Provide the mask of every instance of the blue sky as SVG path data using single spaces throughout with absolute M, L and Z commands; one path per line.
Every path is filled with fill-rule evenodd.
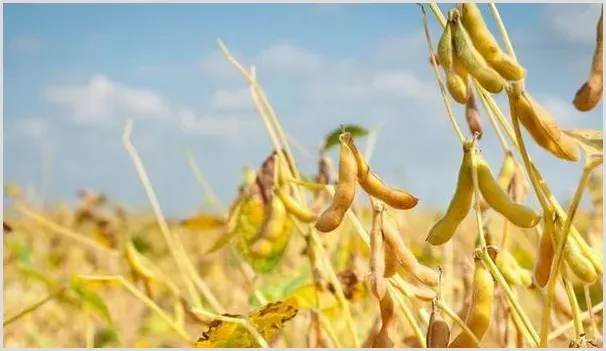
M 371 165 L 388 183 L 410 190 L 422 198 L 420 206 L 445 208 L 453 191 L 460 158 L 458 142 L 448 122 L 430 66 L 418 8 L 413 4 L 4 4 L 4 179 L 41 190 L 45 168 L 41 150 L 50 155 L 48 198 L 58 201 L 72 201 L 78 188 L 91 187 L 136 208 L 149 206 L 132 164 L 120 141 L 126 117 L 135 118 L 133 140 L 140 152 L 164 210 L 171 215 L 188 215 L 202 204 L 203 193 L 183 157 L 182 147 L 190 148 L 213 187 L 225 203 L 234 198 L 244 165 L 258 167 L 272 148 L 261 121 L 255 113 L 245 80 L 220 56 L 216 40 L 220 37 L 243 64 L 257 66 L 257 73 L 287 133 L 314 154 L 325 133 L 341 124 L 356 123 L 369 128 L 381 127 Z M 602 129 L 602 105 L 589 113 L 577 113 L 569 102 L 587 74 L 593 52 L 599 4 L 501 4 L 500 9 L 520 61 L 528 68 L 527 88 L 534 97 L 548 108 L 563 127 Z M 563 202 L 572 194 L 582 165 L 560 162 L 536 147 L 531 147 L 532 155 Z M 485 136 L 481 146 L 495 173 L 501 165 L 502 153 L 488 121 L 484 119 Z M 294 149 L 301 171 L 315 174 L 317 161 Z M 440 36 L 437 25 L 430 12 L 429 17 L 434 45 Z M 455 107 L 456 116 L 466 132 L 462 108 Z M 505 113 L 509 112 L 503 96 L 496 97 Z M 492 30 L 491 14 L 482 6 Z M 440 4 L 444 12 L 451 5 Z

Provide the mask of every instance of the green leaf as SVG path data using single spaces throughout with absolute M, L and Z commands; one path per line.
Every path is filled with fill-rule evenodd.
M 101 348 L 109 345 L 109 344 L 118 342 L 120 338 L 118 333 L 114 328 L 103 327 L 96 330 L 94 338 L 94 348 Z
M 29 265 L 32 263 L 32 255 L 30 250 L 27 246 L 20 242 L 12 242 L 9 244 L 9 248 L 15 256 L 19 262 L 24 264 Z
M 579 145 L 587 154 L 589 156 L 596 154 L 603 154 L 603 134 L 601 130 L 585 129 L 567 129 L 562 132 L 574 139 Z
M 133 236 L 132 240 L 133 244 L 137 250 L 139 252 L 143 254 L 147 252 L 151 249 L 151 245 L 145 237 L 145 236 L 140 234 L 138 235 Z
M 38 270 L 30 265 L 24 264 L 20 264 L 19 269 L 20 273 L 26 278 L 35 280 L 41 282 L 46 285 L 47 289 L 50 291 L 58 291 L 61 287 L 60 283 L 46 274 Z
M 105 323 L 112 325 L 111 316 L 109 310 L 102 297 L 96 292 L 91 290 L 85 286 L 85 282 L 81 279 L 77 277 L 72 277 L 70 280 L 70 287 L 71 291 L 75 294 L 76 299 L 99 316 Z
M 355 137 L 360 137 L 365 136 L 369 134 L 368 130 L 356 125 L 346 125 L 342 127 L 344 128 L 339 127 L 334 130 L 325 137 L 324 144 L 322 148 L 323 150 L 327 150 L 333 147 L 339 143 L 339 135 L 344 131 L 351 133 L 352 137 L 357 138 Z

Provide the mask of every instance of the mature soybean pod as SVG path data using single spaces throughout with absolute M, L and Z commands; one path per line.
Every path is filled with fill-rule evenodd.
M 354 155 L 352 151 L 345 142 L 340 142 L 340 149 L 339 174 L 338 182 L 333 200 L 329 208 L 319 216 L 316 222 L 315 227 L 318 231 L 326 233 L 335 230 L 341 223 L 347 211 L 353 202 L 355 195 L 355 189 L 357 172 L 358 166 Z
M 541 217 L 539 213 L 529 208 L 519 204 L 513 203 L 494 178 L 488 164 L 480 157 L 478 157 L 477 170 L 479 188 L 482 195 L 485 200 L 491 208 L 500 213 L 516 226 L 524 228 L 531 228 L 537 225 Z
M 395 258 L 406 274 L 411 276 L 423 284 L 430 286 L 437 286 L 439 282 L 439 276 L 436 272 L 425 266 L 419 263 L 417 259 L 409 248 L 405 244 L 398 230 L 397 225 L 390 217 L 384 214 L 382 221 L 382 230 L 386 243 L 390 245 L 394 250 Z
M 599 275 L 603 275 L 603 263 L 602 265 L 603 260 L 602 255 L 586 243 L 586 242 L 579 234 L 576 230 L 572 230 L 570 234 L 575 241 L 578 245 L 580 249 L 582 254 L 590 261 Z
M 510 56 L 508 54 L 502 53 L 500 58 L 496 60 L 489 61 L 490 66 L 496 71 L 504 78 L 511 81 L 518 81 L 523 79 L 526 75 L 525 69 L 521 66 Z
M 502 274 L 505 279 L 506 279 L 507 283 L 514 286 L 518 286 L 522 284 L 521 278 L 515 266 L 511 264 L 511 262 L 507 256 L 509 255 L 508 251 L 504 250 L 500 250 L 496 257 L 494 261 L 499 270 Z
M 250 252 L 252 257 L 257 258 L 262 258 L 266 257 L 271 253 L 273 245 L 274 245 L 272 241 L 266 238 L 260 238 L 253 243 L 250 248 Z
M 521 280 L 521 284 L 525 287 L 530 288 L 532 288 L 533 283 L 532 276 L 532 272 L 529 270 L 519 265 L 518 264 L 517 269 Z
M 502 164 L 497 177 L 497 181 L 503 191 L 507 192 L 507 190 L 513 178 L 516 168 L 516 164 L 511 150 L 509 150 L 505 153 L 505 157 Z M 481 211 L 485 211 L 490 207 L 483 198 L 480 204 Z
M 570 137 L 563 133 L 555 122 L 548 110 L 538 103 L 528 94 L 522 94 L 523 86 L 515 83 L 507 91 L 511 114 L 515 113 L 517 117 L 536 143 L 553 155 L 561 159 L 574 162 L 578 161 L 579 154 L 577 143 Z
M 380 210 L 374 209 L 373 214 L 372 225 L 370 235 L 370 272 L 371 270 L 370 279 L 371 293 L 379 300 L 381 300 L 385 294 L 386 290 L 386 286 L 384 277 L 385 273 L 385 246 L 383 234 L 381 228 L 381 215 Z
M 456 188 L 446 213 L 430 230 L 426 241 L 435 246 L 441 245 L 449 241 L 452 237 L 458 226 L 467 215 L 471 208 L 473 195 L 473 182 L 471 176 L 471 142 L 466 141 L 463 146 L 463 159 L 459 170 Z
M 308 209 L 303 207 L 297 203 L 294 199 L 277 186 L 274 191 L 283 203 L 287 211 L 302 222 L 309 223 L 313 222 L 317 216 L 312 212 Z
M 395 344 L 394 341 L 394 329 L 396 321 L 395 308 L 390 292 L 387 290 L 384 296 L 380 301 L 381 321 L 381 328 L 376 336 L 371 346 L 373 348 L 393 348 Z
M 480 342 L 487 331 L 490 324 L 490 320 L 494 299 L 494 282 L 490 273 L 481 260 L 476 259 L 471 303 L 466 317 L 465 322 L 468 327 Z M 452 348 L 479 347 L 469 335 L 465 331 L 461 331 L 452 343 L 447 347 Z
M 479 8 L 476 3 L 463 3 L 461 6 L 461 22 L 469 34 L 469 36 L 478 52 L 488 61 L 498 59 L 502 51 L 499 46 L 497 41 L 491 33 L 486 25 Z
M 585 112 L 592 110 L 601 101 L 603 92 L 603 12 L 601 12 L 597 27 L 597 31 L 596 46 L 590 72 L 588 78 L 576 93 L 572 104 L 580 111 Z
M 461 23 L 459 11 L 454 9 L 449 12 L 450 16 L 449 22 L 453 39 L 453 49 L 454 55 L 458 57 L 463 65 L 470 74 L 488 91 L 495 94 L 501 92 L 504 86 L 504 81 L 497 71 L 490 67 L 483 57 L 474 46 L 467 32 Z
M 438 45 L 438 56 L 446 76 L 446 87 L 450 94 L 456 102 L 463 104 L 467 101 L 468 97 L 467 85 L 466 82 L 462 76 L 458 75 L 454 68 L 452 48 L 452 43 L 451 26 L 446 24 Z
M 527 269 L 521 266 L 512 254 L 508 251 L 505 250 L 500 253 L 504 253 L 503 258 L 512 268 L 516 273 L 519 278 L 521 286 L 530 287 L 532 284 L 532 273 Z
M 384 252 L 385 260 L 385 268 L 384 277 L 388 278 L 391 277 L 397 273 L 398 267 L 398 263 L 396 260 L 396 254 L 393 247 L 387 242 L 385 242 L 385 254 Z
M 346 132 L 343 137 L 352 152 L 357 163 L 357 178 L 359 183 L 363 190 L 367 192 L 371 196 L 383 201 L 383 202 L 392 207 L 397 209 L 406 210 L 413 208 L 418 204 L 419 199 L 415 196 L 405 191 L 398 189 L 390 188 L 374 174 L 368 165 L 363 155 L 359 152 L 350 134 Z
M 453 55 L 453 66 L 452 66 L 455 72 L 458 76 L 462 78 L 467 88 L 469 85 L 469 73 L 459 58 L 455 55 Z
M 443 32 L 438 44 L 438 56 L 440 64 L 446 72 L 453 67 L 453 53 L 452 42 L 451 27 L 448 25 L 446 25 Z
M 432 300 L 432 310 L 430 316 L 426 337 L 426 344 L 428 348 L 447 348 L 450 338 L 450 328 L 442 316 L 437 306 L 436 300 Z
M 479 8 L 475 3 L 462 3 L 461 20 L 464 27 L 467 31 L 474 46 L 484 58 L 504 79 L 517 81 L 525 78 L 525 69 L 518 64 L 511 56 L 503 52 L 494 36 L 491 33 L 486 25 Z
M 449 93 L 454 100 L 460 104 L 464 104 L 468 101 L 469 97 L 467 86 L 464 80 L 460 76 L 455 73 L 453 69 L 449 69 L 451 70 L 446 73 L 446 83 Z
M 566 262 L 575 275 L 586 283 L 589 284 L 593 284 L 597 279 L 598 275 L 593 264 L 583 255 L 578 245 L 572 238 L 568 238 L 566 246 L 564 250 L 564 258 Z
M 536 263 L 534 269 L 534 278 L 535 284 L 541 288 L 545 287 L 549 281 L 552 262 L 555 254 L 553 237 L 554 233 L 554 226 L 553 219 L 546 215 L 544 219 L 544 228 L 540 240 L 538 250 Z

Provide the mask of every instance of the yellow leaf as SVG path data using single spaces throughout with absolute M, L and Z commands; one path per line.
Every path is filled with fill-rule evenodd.
M 218 230 L 224 227 L 226 223 L 225 218 L 216 216 L 202 214 L 181 221 L 180 226 L 185 229 L 195 231 L 205 231 Z
M 246 318 L 251 325 L 258 331 L 265 340 L 269 342 L 283 327 L 286 322 L 292 319 L 297 315 L 299 307 L 296 299 L 284 299 L 286 300 L 270 303 L 253 311 L 247 317 L 225 314 L 224 316 L 235 318 Z M 232 348 L 236 347 L 251 348 L 255 348 L 260 346 L 255 339 L 245 327 L 236 323 L 217 320 L 212 320 L 207 331 L 203 332 L 199 339 L 195 342 L 195 347 L 200 348 Z
M 589 155 L 602 154 L 603 150 L 603 134 L 601 130 L 585 129 L 566 129 L 568 130 L 563 130 L 563 132 L 574 139 L 585 152 Z

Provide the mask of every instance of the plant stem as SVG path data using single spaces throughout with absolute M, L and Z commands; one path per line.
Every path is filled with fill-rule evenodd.
M 249 81 L 251 96 L 269 134 L 271 141 L 275 148 L 278 158 L 280 164 L 293 166 L 285 168 L 292 174 L 294 179 L 300 179 L 299 174 L 293 157 L 282 129 L 274 111 L 263 90 L 257 82 L 254 67 L 248 72 L 229 52 L 227 48 L 221 40 L 217 40 L 221 50 L 226 57 L 240 72 Z M 354 343 L 354 347 L 359 347 L 360 344 L 351 313 L 348 302 L 343 293 L 342 288 L 336 274 L 333 269 L 328 256 L 314 230 L 311 226 L 310 236 L 313 243 L 325 264 L 329 280 L 334 287 L 339 302 L 345 313 L 345 317 Z M 297 187 L 293 186 L 296 198 L 299 203 L 304 204 L 304 199 L 301 190 Z M 286 162 L 287 158 L 283 154 L 281 145 L 282 144 L 290 162 Z M 278 132 L 277 135 L 274 129 L 274 125 Z M 277 139 L 279 134 L 281 140 Z M 301 229 L 300 233 L 305 233 Z
M 476 85 L 476 95 L 479 96 L 483 106 L 489 118 L 488 118 L 496 133 L 500 144 L 504 152 L 506 153 L 510 150 L 510 146 L 504 136 L 502 131 L 497 122 L 497 120 L 494 112 L 487 100 L 484 94 L 483 95 Z
M 569 329 L 574 327 L 574 321 L 570 321 L 549 334 L 548 338 L 549 342 L 554 340 L 564 333 Z M 590 309 L 594 313 L 601 312 L 603 309 L 603 302 L 601 302 L 592 307 L 587 311 L 583 312 L 581 315 L 582 320 L 586 320 L 586 319 L 590 318 Z
M 128 119 L 126 123 L 123 135 L 123 142 L 124 146 L 131 158 L 151 204 L 162 235 L 175 261 L 186 284 L 190 285 L 189 292 L 192 293 L 191 285 L 193 280 L 197 287 L 215 311 L 223 311 L 224 309 L 205 283 L 199 278 L 187 256 L 180 255 L 178 251 L 184 251 L 181 243 L 177 236 L 172 234 L 164 217 L 161 208 L 154 191 L 139 154 L 129 138 L 131 138 L 133 122 L 132 119 Z M 200 299 L 194 294 L 191 295 L 193 306 L 200 306 Z M 177 248 L 176 243 L 181 244 Z
M 474 202 L 475 212 L 476 224 L 478 228 L 478 237 L 480 245 L 479 250 L 486 250 L 486 243 L 484 233 L 482 213 L 480 206 L 481 195 L 480 192 L 477 173 L 478 154 L 477 153 L 476 144 L 477 140 L 475 136 L 473 137 L 471 148 L 471 158 L 472 170 L 471 174 L 474 191 Z
M 133 295 L 144 303 L 149 308 L 155 312 L 180 336 L 189 343 L 191 344 L 192 340 L 185 330 L 184 330 L 170 317 L 152 300 L 142 293 L 122 276 L 104 275 L 105 276 L 87 275 L 80 275 L 79 278 L 90 281 L 106 281 L 117 282 L 121 284 Z
M 565 268 L 562 272 L 562 279 L 567 296 L 570 303 L 573 314 L 573 318 L 575 334 L 575 338 L 579 338 L 580 336 L 584 334 L 584 329 L 582 321 L 580 308 L 572 285 L 568 276 L 568 272 Z
M 516 299 L 513 292 L 507 283 L 505 279 L 490 257 L 487 250 L 481 250 L 480 256 L 493 276 L 504 291 L 510 304 L 513 308 L 513 311 L 517 314 L 525 328 L 523 331 L 524 336 L 527 341 L 534 345 L 538 345 L 539 338 L 528 318 L 524 313 L 522 308 Z
M 34 311 L 48 302 L 61 295 L 62 295 L 66 288 L 61 289 L 48 295 L 40 300 L 25 308 L 24 309 L 3 321 L 3 327 L 5 328 L 12 323 L 29 314 Z
M 584 285 L 584 290 L 586 305 L 588 308 L 587 313 L 589 314 L 589 318 L 591 323 L 591 328 L 592 338 L 596 338 L 601 334 L 598 330 L 597 324 L 594 316 L 591 298 L 590 290 L 588 285 Z M 583 318 L 582 315 L 581 318 Z
M 503 40 L 506 46 L 507 46 L 508 52 L 517 63 L 517 59 L 511 42 L 505 26 L 500 15 L 499 11 L 494 3 L 489 3 L 490 8 L 494 19 L 501 34 Z
M 434 51 L 428 26 L 426 13 L 423 4 L 418 4 L 421 10 L 427 44 L 428 44 L 429 52 L 431 59 L 433 69 L 440 91 L 442 98 L 446 108 L 448 117 L 461 144 L 464 142 L 464 137 L 462 132 L 458 125 L 454 116 L 450 102 L 447 96 L 443 81 L 441 79 L 435 58 Z
M 214 192 L 212 187 L 198 166 L 194 156 L 191 150 L 186 148 L 184 152 L 186 160 L 192 171 L 196 180 L 200 183 L 207 198 L 217 206 L 222 213 L 226 213 L 226 209 L 220 200 Z
M 580 202 L 585 187 L 588 181 L 592 170 L 600 164 L 599 160 L 595 160 L 586 164 L 584 168 L 574 196 L 569 208 L 561 234 L 556 236 L 560 239 L 555 241 L 557 247 L 550 271 L 550 278 L 547 287 L 547 292 L 543 312 L 540 340 L 540 347 L 547 347 L 549 327 L 549 317 L 551 313 L 552 302 L 555 294 L 555 287 L 561 267 L 563 259 L 563 254 L 571 229 L 573 217 Z M 551 221 L 551 218 L 546 219 Z M 556 226 L 556 231 L 559 229 Z
M 49 220 L 29 209 L 26 205 L 19 203 L 15 204 L 15 208 L 23 214 L 41 225 L 57 233 L 74 240 L 99 252 L 102 252 L 114 257 L 118 257 L 120 255 L 118 251 L 113 249 L 108 248 L 85 236 L 55 223 L 55 222 Z
M 386 285 L 391 291 L 391 295 L 397 300 L 404 315 L 404 316 L 410 324 L 413 330 L 414 334 L 423 348 L 427 348 L 425 335 L 418 325 L 414 317 L 412 312 L 406 304 L 401 295 L 395 289 L 391 284 Z

